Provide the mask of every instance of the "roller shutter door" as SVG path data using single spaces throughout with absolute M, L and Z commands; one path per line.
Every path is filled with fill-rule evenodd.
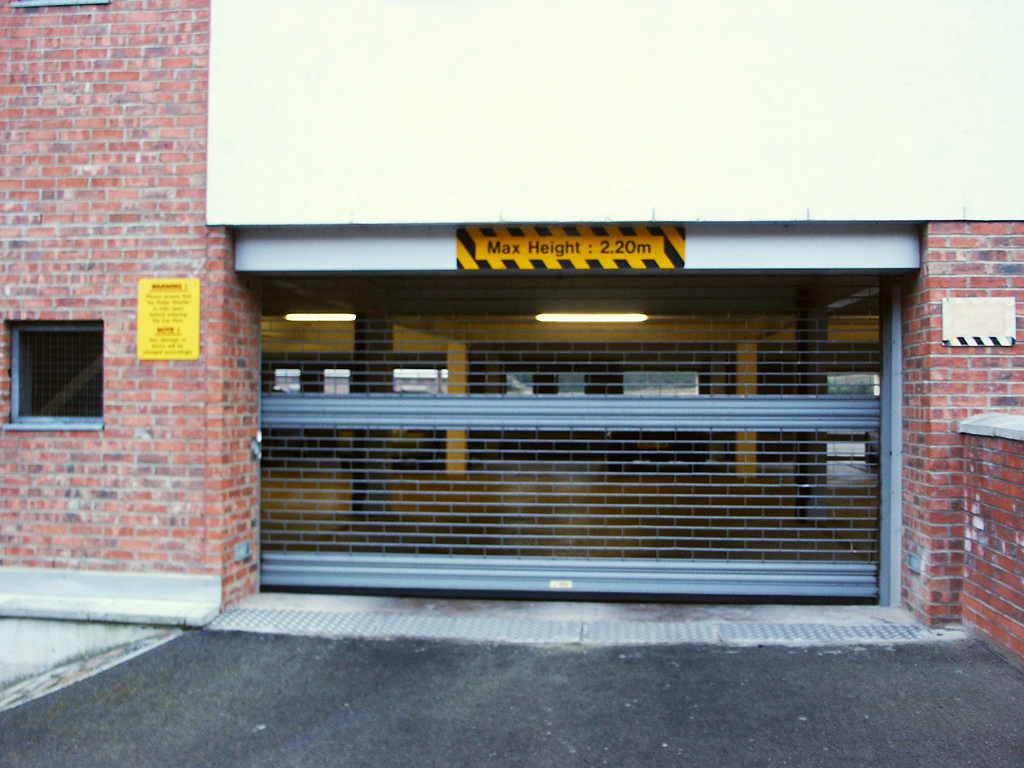
M 444 280 L 421 278 L 403 291 L 440 311 L 408 312 L 417 302 L 390 301 L 386 290 L 370 299 L 349 282 L 335 287 L 357 317 L 349 323 L 288 322 L 270 308 L 264 319 L 261 575 L 265 587 L 518 593 L 874 597 L 878 591 L 879 531 L 879 315 L 872 283 L 834 280 L 814 288 L 779 286 L 780 299 L 764 300 L 765 284 L 738 284 L 718 313 L 706 303 L 661 301 L 645 322 L 539 322 L 532 313 L 509 313 L 507 304 L 452 298 Z M 643 304 L 643 295 L 623 279 L 596 295 L 569 296 L 569 305 L 605 306 L 621 287 L 622 305 Z M 562 285 L 545 285 L 534 305 L 549 303 Z

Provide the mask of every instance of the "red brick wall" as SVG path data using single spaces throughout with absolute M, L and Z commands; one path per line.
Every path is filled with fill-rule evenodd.
M 256 553 L 257 469 L 248 452 L 258 413 L 258 301 L 233 272 L 231 243 L 223 230 L 205 226 L 205 189 L 209 0 L 114 0 L 111 4 L 18 9 L 0 3 L 0 49 L 3 53 L 0 107 L 0 424 L 10 421 L 10 322 L 29 320 L 101 320 L 104 326 L 104 428 L 102 432 L 0 432 L 0 565 L 221 574 L 228 601 L 255 588 L 256 558 L 234 564 L 233 544 L 248 537 Z M 170 276 L 201 278 L 201 355 L 198 361 L 140 362 L 135 355 L 137 279 Z
M 942 298 L 951 297 L 1018 296 L 1024 288 L 1024 223 L 976 222 L 932 223 L 925 228 L 921 272 L 906 285 L 904 296 L 904 602 L 921 617 L 933 624 L 961 619 L 961 591 L 963 587 L 965 522 L 963 452 L 957 425 L 960 419 L 985 411 L 1024 412 L 1024 344 L 1008 348 L 955 348 L 942 345 Z
M 963 618 L 979 632 L 1024 664 L 1024 502 L 1021 498 L 1021 490 L 1024 486 L 1024 443 L 1003 439 L 965 435 L 965 474 L 968 523 L 966 527 L 966 577 L 963 596 Z

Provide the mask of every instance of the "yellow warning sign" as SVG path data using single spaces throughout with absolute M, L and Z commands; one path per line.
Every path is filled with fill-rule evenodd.
M 459 269 L 482 270 L 623 270 L 682 269 L 685 261 L 685 232 L 681 226 L 608 225 L 604 226 L 535 226 L 475 228 L 461 228 L 457 230 L 457 255 Z
M 139 280 L 137 336 L 137 355 L 140 360 L 194 360 L 199 358 L 200 300 L 200 281 L 196 278 L 179 278 L 157 279 L 144 278 Z

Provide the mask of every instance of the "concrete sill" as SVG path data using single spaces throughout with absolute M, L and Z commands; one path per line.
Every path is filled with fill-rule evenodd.
M 205 626 L 219 614 L 221 593 L 219 580 L 215 577 L 166 574 L 75 571 L 52 569 L 0 568 L 0 617 L 48 619 L 187 627 Z
M 219 615 L 219 605 L 213 604 L 159 600 L 103 598 L 64 597 L 10 594 L 0 593 L 0 616 L 11 618 L 51 619 L 145 625 L 199 627 L 204 626 Z

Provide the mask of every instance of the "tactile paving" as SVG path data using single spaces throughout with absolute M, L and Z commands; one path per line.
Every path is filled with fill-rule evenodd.
M 874 623 L 866 624 L 729 622 L 711 621 L 667 622 L 661 621 L 610 622 L 544 621 L 487 617 L 452 617 L 405 614 L 339 613 L 312 611 L 237 608 L 228 610 L 209 625 L 208 629 L 335 637 L 385 638 L 412 638 L 485 642 L 618 645 L 653 644 L 713 644 L 736 645 L 769 644 L 834 645 L 863 643 L 923 641 L 930 636 L 926 628 L 913 624 Z

